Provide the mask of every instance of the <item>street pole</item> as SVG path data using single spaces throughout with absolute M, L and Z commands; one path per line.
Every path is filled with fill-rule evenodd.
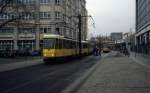
M 77 16 L 72 16 L 70 17 L 74 17 L 78 18 L 79 22 L 78 23 L 78 27 L 79 31 L 78 35 L 79 43 L 79 56 L 83 55 L 82 54 L 82 17 L 88 17 L 92 18 L 93 21 L 93 19 L 92 16 L 83 16 L 80 14 Z
M 82 28 L 82 17 L 79 13 L 78 17 L 79 21 L 78 25 L 79 29 L 79 34 L 78 32 L 79 36 L 78 34 L 79 40 L 79 56 L 81 56 L 82 52 L 82 47 L 81 40 L 82 40 L 81 36 L 82 32 L 81 34 Z
M 27 60 L 27 31 L 25 31 L 25 60 Z

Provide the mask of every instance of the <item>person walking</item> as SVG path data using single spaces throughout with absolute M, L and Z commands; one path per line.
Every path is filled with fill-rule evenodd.
M 101 46 L 99 49 L 99 54 L 101 57 Z
M 125 48 L 125 56 L 128 56 L 129 58 L 130 54 L 127 48 Z
M 95 48 L 94 46 L 93 53 L 95 56 L 98 56 L 99 52 L 99 50 L 97 46 Z

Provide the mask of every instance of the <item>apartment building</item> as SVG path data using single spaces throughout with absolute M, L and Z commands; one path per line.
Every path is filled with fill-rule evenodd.
M 87 19 L 86 1 L 84 0 L 18 0 L 16 1 L 25 5 L 26 11 L 27 11 L 31 12 L 27 14 L 22 11 L 22 9 L 18 9 L 17 12 L 13 12 L 12 15 L 17 14 L 22 15 L 19 21 L 20 22 L 12 22 L 8 24 L 4 27 L 0 29 L 0 50 L 4 50 L 8 48 L 12 50 L 23 50 L 27 48 L 28 48 L 33 51 L 42 49 L 43 43 L 43 34 L 47 33 L 52 34 L 50 33 L 58 34 L 62 35 L 68 38 L 71 38 L 75 40 L 78 40 L 78 32 L 79 34 L 78 23 L 79 21 L 77 16 L 80 15 L 85 17 L 82 17 L 82 40 L 86 40 L 87 32 L 87 23 L 88 17 Z M 6 15 L 1 14 L 0 17 L 0 22 L 1 22 L 12 17 L 10 13 L 7 14 L 9 15 L 4 14 Z
M 136 43 L 138 51 L 139 52 L 143 53 L 150 54 L 150 0 L 136 0 Z

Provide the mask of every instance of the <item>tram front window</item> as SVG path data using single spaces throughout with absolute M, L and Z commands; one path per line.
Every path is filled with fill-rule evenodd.
M 55 40 L 53 39 L 45 39 L 44 42 L 44 48 L 52 49 L 55 48 Z

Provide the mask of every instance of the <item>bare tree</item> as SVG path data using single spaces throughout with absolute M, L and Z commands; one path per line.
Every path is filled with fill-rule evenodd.
M 0 0 L 0 16 L 8 16 L 9 18 L 1 20 L 0 21 L 0 28 L 1 28 L 10 23 L 15 22 L 15 23 L 22 20 L 20 19 L 26 15 L 31 14 L 30 8 L 29 10 L 28 7 L 21 1 L 23 0 Z M 25 15 L 20 14 L 19 11 L 19 10 L 23 10 L 21 11 L 24 12 Z M 11 12 L 11 16 L 10 14 Z

